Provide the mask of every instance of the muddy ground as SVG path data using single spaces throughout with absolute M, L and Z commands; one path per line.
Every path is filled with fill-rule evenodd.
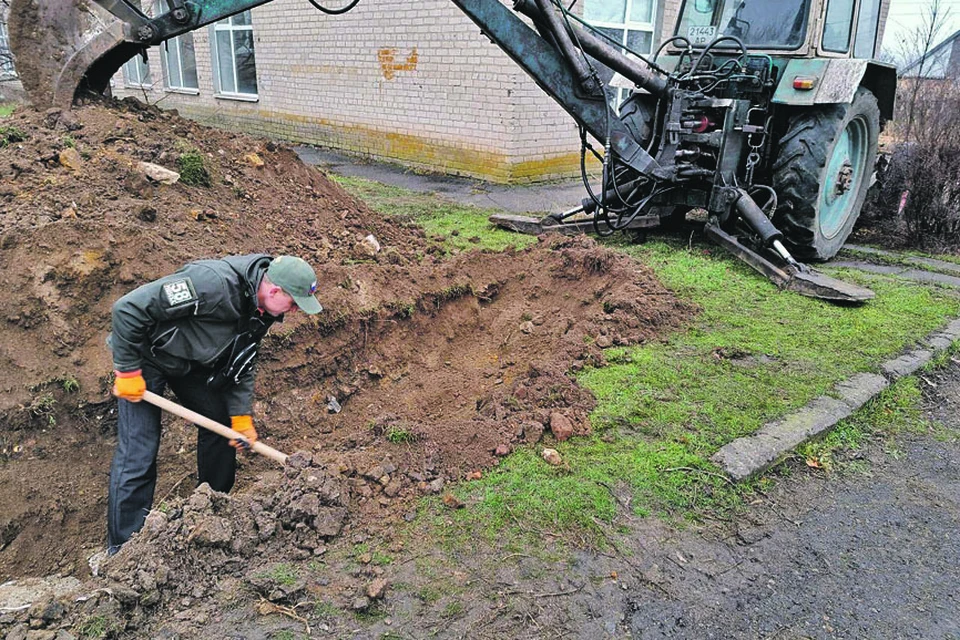
M 611 533 L 617 551 L 561 553 L 559 561 L 487 548 L 432 562 L 431 549 L 408 550 L 425 555 L 390 572 L 392 582 L 413 587 L 392 591 L 382 620 L 352 637 L 532 638 L 755 639 L 960 639 L 960 485 L 960 361 L 955 360 L 946 369 L 924 375 L 924 411 L 928 419 L 942 428 L 869 445 L 846 470 L 828 476 L 797 461 L 767 494 L 734 522 L 709 522 L 683 531 L 652 519 L 633 519 L 625 508 L 613 526 L 628 526 L 629 534 Z M 345 637 L 352 626 L 340 620 L 324 624 L 317 637 Z M 257 631 L 233 620 L 242 637 L 259 637 Z M 432 589 L 445 594 L 431 602 Z
M 383 550 L 396 560 L 380 567 L 375 559 L 338 552 L 336 542 L 319 554 L 275 554 L 269 536 L 260 548 L 293 564 L 255 564 L 244 555 L 246 571 L 231 568 L 222 544 L 218 549 L 216 519 L 234 510 L 230 522 L 243 522 L 241 511 L 263 501 L 279 503 L 272 513 L 297 517 L 290 498 L 304 493 L 304 473 L 313 469 L 300 458 L 283 485 L 264 477 L 265 485 L 235 498 L 198 491 L 174 512 L 152 516 L 146 539 L 123 551 L 107 571 L 117 579 L 72 586 L 70 611 L 57 607 L 51 598 L 23 613 L 0 615 L 12 638 L 25 638 L 28 618 L 48 630 L 114 629 L 121 637 L 192 638 L 489 638 L 838 639 L 960 638 L 960 564 L 960 360 L 924 376 L 924 413 L 937 429 L 868 445 L 844 471 L 828 475 L 797 462 L 737 520 L 677 528 L 654 519 L 635 519 L 625 507 L 610 530 L 611 551 L 599 553 L 558 548 L 551 555 L 519 553 L 485 545 L 452 553 L 408 539 Z M 188 563 L 199 561 L 222 576 L 197 580 L 158 613 L 149 587 L 190 571 Z M 354 602 L 382 586 L 385 596 L 359 613 L 332 605 L 349 595 Z M 177 521 L 204 543 L 177 550 Z M 352 546 L 372 539 L 356 531 L 338 540 Z M 104 622 L 120 617 L 128 627 L 124 633 Z M 316 493 L 330 497 L 328 476 Z M 291 566 L 299 567 L 298 576 L 284 579 Z
M 249 252 L 296 253 L 316 265 L 325 312 L 316 318 L 294 317 L 272 331 L 261 354 L 255 414 L 262 439 L 285 452 L 302 451 L 296 466 L 283 472 L 263 459 L 246 458 L 232 496 L 193 494 L 193 428 L 170 418 L 164 425 L 155 513 L 143 535 L 106 565 L 92 587 L 107 589 L 34 626 L 65 627 L 102 614 L 128 625 L 128 637 L 140 637 L 169 620 L 191 620 L 183 634 L 197 633 L 225 593 L 283 606 L 295 596 L 260 578 L 271 564 L 320 558 L 332 543 L 391 532 L 416 498 L 490 467 L 519 444 L 588 432 L 593 399 L 568 374 L 603 358 L 601 347 L 652 340 L 685 322 L 696 310 L 678 301 L 647 269 L 584 238 L 547 240 L 521 252 L 447 254 L 410 221 L 382 219 L 281 145 L 209 129 L 131 100 L 80 106 L 70 114 L 21 110 L 5 121 L 7 143 L 0 151 L 0 280 L 5 291 L 0 310 L 0 580 L 54 574 L 90 580 L 87 558 L 103 546 L 107 472 L 115 433 L 115 403 L 109 396 L 111 361 L 103 342 L 109 327 L 109 305 L 124 292 L 194 259 Z M 375 575 L 331 573 L 320 591 L 338 606 L 349 608 Z M 164 185 L 146 176 L 142 161 L 178 170 L 200 158 L 208 171 L 193 184 Z M 0 629 L 17 629 L 25 610 L 0 616 Z M 365 238 L 371 234 L 381 247 L 377 252 Z

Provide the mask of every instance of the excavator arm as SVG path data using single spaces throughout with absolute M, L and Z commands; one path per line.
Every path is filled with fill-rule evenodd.
M 579 124 L 584 141 L 587 133 L 603 143 L 603 187 L 599 196 L 592 193 L 576 211 L 542 220 L 506 218 L 495 221 L 508 227 L 535 232 L 550 230 L 592 230 L 600 234 L 655 226 L 657 217 L 644 214 L 651 206 L 680 202 L 707 209 L 712 216 L 706 234 L 781 287 L 823 299 L 858 302 L 871 298 L 873 292 L 829 278 L 795 261 L 781 242 L 782 236 L 748 190 L 741 187 L 747 148 L 760 148 L 751 141 L 765 137 L 768 126 L 754 117 L 768 100 L 761 95 L 751 100 L 712 96 L 703 91 L 703 53 L 686 76 L 671 75 L 640 58 L 626 55 L 582 26 L 555 0 L 514 0 L 514 12 L 496 0 L 451 0 Z M 153 45 L 265 3 L 271 0 L 164 0 L 166 12 L 149 17 L 131 0 L 95 0 L 96 4 L 72 0 L 12 0 L 9 19 L 11 45 L 26 89 L 36 107 L 69 109 L 79 91 L 103 92 L 124 62 Z M 600 78 L 595 63 L 601 63 L 644 91 L 645 101 L 638 99 L 614 112 L 609 88 Z M 751 82 L 755 93 L 765 70 L 750 70 L 748 59 L 737 82 Z M 707 162 L 684 144 L 707 149 Z

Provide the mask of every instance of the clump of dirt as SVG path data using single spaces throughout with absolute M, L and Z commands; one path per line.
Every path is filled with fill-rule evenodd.
M 192 429 L 167 417 L 161 447 L 157 496 L 172 511 L 151 513 L 146 530 L 105 566 L 108 577 L 146 607 L 172 597 L 201 599 L 214 571 L 246 581 L 268 599 L 275 589 L 243 573 L 252 549 L 258 565 L 311 557 L 342 530 L 387 528 L 405 513 L 413 499 L 492 465 L 517 446 L 537 442 L 547 430 L 559 439 L 589 432 L 593 397 L 576 384 L 575 371 L 603 361 L 603 348 L 647 341 L 684 322 L 693 312 L 656 281 L 650 270 L 585 238 L 547 238 L 525 251 L 446 253 L 413 224 L 376 215 L 315 169 L 302 164 L 293 151 L 269 141 L 213 130 L 130 99 L 79 107 L 69 114 L 20 110 L 9 122 L 25 135 L 0 150 L 0 279 L 6 294 L 0 301 L 0 381 L 0 485 L 0 580 L 26 575 L 87 575 L 86 557 L 103 545 L 106 479 L 115 431 L 115 403 L 108 395 L 111 361 L 103 342 L 109 328 L 111 303 L 126 291 L 199 258 L 254 252 L 299 254 L 317 267 L 324 312 L 316 317 L 292 317 L 272 330 L 261 352 L 255 410 L 260 437 L 282 451 L 303 451 L 284 472 L 265 459 L 245 458 L 237 489 L 229 496 L 193 489 Z M 182 155 L 203 158 L 211 186 L 165 185 L 147 177 L 143 161 L 175 170 Z M 187 580 L 202 583 L 188 594 Z M 364 239 L 373 234 L 383 250 Z
M 248 491 L 237 495 L 222 494 L 202 484 L 186 501 L 150 513 L 143 528 L 118 554 L 103 561 L 97 573 L 117 585 L 134 590 L 142 606 L 154 606 L 165 600 L 189 596 L 198 590 L 205 592 L 213 590 L 217 582 L 231 575 L 238 578 L 248 575 L 272 601 L 286 600 L 304 588 L 261 574 L 262 566 L 281 559 L 290 562 L 300 561 L 326 553 L 325 543 L 338 535 L 347 521 L 350 493 L 340 474 L 315 465 L 308 453 L 300 452 L 290 457 L 282 473 L 267 474 Z

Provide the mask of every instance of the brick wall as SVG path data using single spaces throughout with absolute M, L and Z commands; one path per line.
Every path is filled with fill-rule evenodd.
M 661 4 L 661 19 L 660 17 L 661 32 L 664 36 L 672 34 L 679 16 L 679 12 L 682 4 L 682 0 L 663 0 Z
M 415 3 L 392 0 L 367 0 L 343 16 L 325 16 L 300 0 L 277 0 L 252 10 L 259 95 L 255 103 L 214 97 L 209 27 L 194 32 L 200 89 L 199 96 L 164 92 L 158 51 L 149 57 L 154 84 L 151 89 L 125 87 L 120 73 L 115 79 L 115 95 L 135 95 L 216 126 L 345 150 L 436 171 L 477 176 L 504 183 L 567 177 L 579 172 L 579 139 L 575 122 L 497 47 L 480 34 L 478 27 L 448 0 L 425 0 Z
M 209 26 L 194 32 L 200 90 L 198 95 L 164 92 L 159 53 L 154 48 L 150 61 L 154 83 L 153 89 L 126 88 L 119 73 L 114 82 L 117 96 L 136 95 L 167 108 L 177 108 L 183 115 L 224 128 L 329 147 L 430 170 L 479 177 L 500 182 L 519 182 L 575 176 L 579 169 L 579 139 L 574 121 L 448 0 L 423 0 L 413 3 L 396 0 L 365 0 L 344 16 L 326 16 L 300 0 L 275 0 L 252 11 L 255 40 L 258 98 L 254 103 L 214 97 Z M 660 0 L 657 10 L 660 33 L 672 33 L 682 0 Z

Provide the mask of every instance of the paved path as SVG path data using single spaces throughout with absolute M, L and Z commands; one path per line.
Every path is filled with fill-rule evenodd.
M 960 276 L 903 266 L 884 264 L 878 264 L 856 260 L 834 260 L 827 264 L 835 267 L 850 268 L 873 273 L 896 276 L 917 282 L 937 284 L 960 288 Z
M 891 251 L 847 243 L 844 247 L 844 252 L 858 253 L 883 257 L 893 257 L 904 262 L 911 264 L 921 265 L 939 272 L 960 276 L 960 264 L 937 259 L 915 256 L 907 256 Z
M 515 213 L 532 213 L 539 214 L 563 212 L 579 205 L 586 192 L 580 179 L 546 184 L 522 185 L 499 185 L 474 179 L 434 174 L 421 174 L 400 166 L 365 161 L 342 154 L 306 146 L 293 147 L 304 162 L 321 167 L 338 175 L 363 178 L 420 192 L 436 193 L 460 203 L 489 208 L 496 208 Z

